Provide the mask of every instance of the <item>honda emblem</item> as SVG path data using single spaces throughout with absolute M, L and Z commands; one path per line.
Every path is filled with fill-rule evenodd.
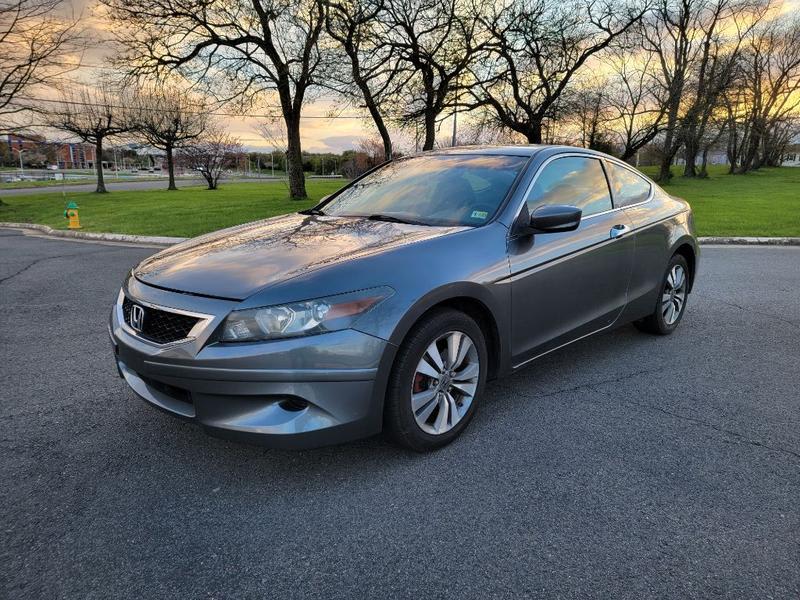
M 135 304 L 131 307 L 130 320 L 130 324 L 133 329 L 138 332 L 141 332 L 143 327 L 145 314 L 143 307 Z

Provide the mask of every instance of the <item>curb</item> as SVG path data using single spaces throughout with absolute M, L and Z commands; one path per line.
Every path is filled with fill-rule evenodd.
M 800 237 L 698 237 L 699 243 L 705 245 L 741 245 L 764 246 L 800 246 Z
M 28 230 L 33 230 L 50 237 L 83 240 L 111 242 L 153 246 L 167 247 L 183 241 L 189 238 L 160 236 L 147 236 L 107 233 L 94 233 L 71 230 L 57 230 L 45 225 L 35 224 L 0 222 L 0 227 Z
M 111 242 L 167 247 L 189 239 L 181 237 L 152 236 L 106 233 L 94 233 L 69 230 L 57 230 L 45 225 L 35 224 L 0 222 L 0 227 L 33 230 L 48 236 L 61 238 Z M 760 246 L 800 246 L 800 237 L 699 237 L 699 243 L 705 245 L 737 245 Z

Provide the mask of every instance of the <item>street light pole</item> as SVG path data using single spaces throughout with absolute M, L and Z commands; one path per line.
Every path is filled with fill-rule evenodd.
M 457 145 L 457 106 L 455 106 L 453 114 L 453 120 L 452 137 L 451 146 L 454 147 Z
M 20 176 L 21 178 L 24 174 L 24 169 L 22 155 L 25 149 L 21 148 L 16 148 L 18 149 L 12 149 L 16 151 L 17 151 L 19 155 L 20 167 Z

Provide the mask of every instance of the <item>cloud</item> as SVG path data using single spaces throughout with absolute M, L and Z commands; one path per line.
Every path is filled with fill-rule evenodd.
M 354 149 L 356 141 L 365 135 L 339 135 L 331 136 L 319 139 L 317 144 L 323 149 L 320 151 L 327 151 L 341 153 L 342 151 Z

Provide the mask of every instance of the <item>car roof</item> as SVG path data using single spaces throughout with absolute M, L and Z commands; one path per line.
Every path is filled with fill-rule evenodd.
M 472 145 L 452 147 L 433 150 L 410 155 L 412 156 L 433 155 L 481 154 L 499 155 L 520 156 L 531 157 L 545 150 L 556 150 L 574 152 L 578 151 L 589 154 L 605 156 L 605 154 L 583 148 L 563 145 L 533 144 L 526 145 Z

